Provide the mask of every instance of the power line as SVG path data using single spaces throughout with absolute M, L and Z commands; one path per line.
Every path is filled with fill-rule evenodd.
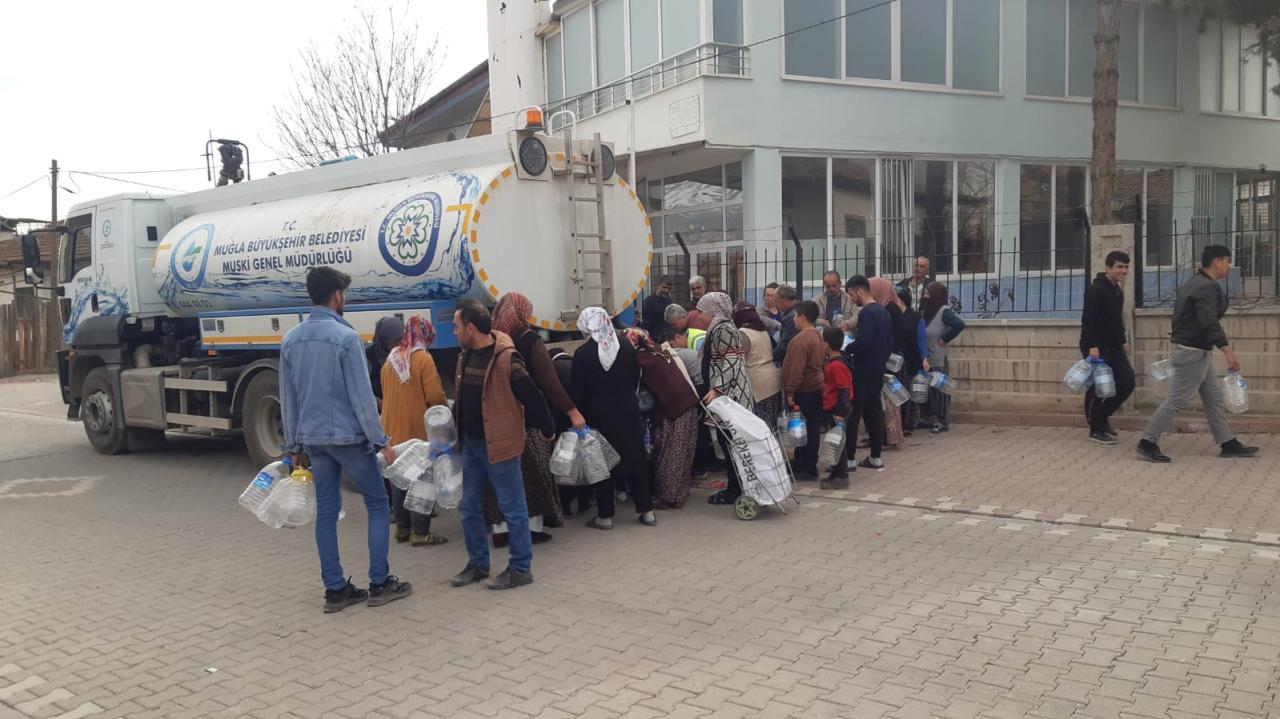
M 76 174 L 94 177 L 129 184 L 150 188 L 180 193 L 185 191 L 175 188 L 145 183 L 110 176 L 103 174 L 81 171 L 76 171 L 68 170 L 67 175 Z
M 47 179 L 48 175 L 43 173 L 30 181 L 14 190 L 9 192 L 4 195 L 0 196 L 0 199 L 4 199 L 24 190 L 42 180 Z

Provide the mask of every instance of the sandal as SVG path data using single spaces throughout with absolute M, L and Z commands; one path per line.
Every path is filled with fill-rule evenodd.
M 598 516 L 587 521 L 586 526 L 590 528 L 607 531 L 613 529 L 613 523 L 612 518 L 606 520 Z M 600 523 L 603 521 L 609 521 L 607 525 Z
M 433 533 L 429 533 L 425 535 L 412 535 L 410 539 L 411 545 L 415 547 L 424 546 L 436 546 L 448 543 L 448 538 Z
M 883 461 L 878 464 L 873 464 L 872 459 L 869 457 L 860 461 L 857 466 L 859 467 L 871 469 L 884 469 Z
M 948 431 L 948 426 L 941 423 L 935 423 L 931 429 L 931 433 L 937 434 Z

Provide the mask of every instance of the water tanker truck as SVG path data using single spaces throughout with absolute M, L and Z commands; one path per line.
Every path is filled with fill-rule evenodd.
M 60 384 L 69 419 L 80 419 L 93 448 L 107 455 L 156 446 L 173 430 L 242 434 L 253 461 L 262 464 L 281 453 L 278 359 L 281 338 L 310 313 L 304 277 L 311 266 L 329 265 L 352 276 L 345 317 L 368 343 L 380 317 L 422 315 L 435 323 L 437 365 L 450 374 L 457 349 L 451 317 L 456 301 L 469 297 L 491 304 L 504 292 L 517 289 L 530 297 L 535 309 L 534 325 L 554 335 L 572 332 L 580 309 L 600 305 L 616 315 L 632 304 L 647 278 L 652 242 L 645 209 L 628 183 L 617 174 L 611 145 L 602 141 L 544 134 L 535 111 L 524 129 L 310 169 L 183 195 L 123 194 L 77 205 L 67 214 L 53 278 L 46 280 L 33 237 L 24 239 L 29 281 L 53 281 L 62 298 L 65 349 L 57 354 Z

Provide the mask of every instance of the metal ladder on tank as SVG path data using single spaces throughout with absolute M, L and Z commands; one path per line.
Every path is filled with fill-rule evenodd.
M 574 241 L 576 262 L 573 279 L 577 287 L 578 302 L 577 307 L 578 312 L 588 305 L 588 292 L 599 291 L 603 307 L 611 314 L 615 308 L 613 287 L 612 242 L 607 235 L 604 202 L 603 145 L 599 132 L 593 135 L 591 155 L 586 160 L 577 159 L 574 150 L 573 128 L 575 123 L 571 121 L 564 130 L 564 135 L 570 179 L 569 196 L 571 215 L 571 237 Z M 594 204 L 597 218 L 595 231 L 585 232 L 579 225 L 578 207 L 582 204 Z M 595 194 L 580 196 L 576 191 L 580 168 L 589 182 L 594 182 Z M 594 268 L 588 260 L 593 256 L 599 259 Z M 589 240 L 594 240 L 594 246 L 590 245 Z

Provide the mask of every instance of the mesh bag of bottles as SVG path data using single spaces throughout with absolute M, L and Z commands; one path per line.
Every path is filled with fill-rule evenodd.
M 313 474 L 308 470 L 299 468 L 293 471 L 288 477 L 276 482 L 270 493 L 260 506 L 256 514 L 260 521 L 273 528 L 303 526 L 314 521 L 316 514 L 316 498 Z
M 580 434 L 574 431 L 563 433 L 557 442 L 552 459 L 552 473 L 557 484 L 573 486 L 591 485 L 609 478 L 611 472 L 621 461 L 620 455 L 597 430 L 590 429 Z M 573 453 L 570 461 L 566 463 L 565 458 L 571 448 Z M 567 435 L 572 435 L 574 439 L 569 439 Z

